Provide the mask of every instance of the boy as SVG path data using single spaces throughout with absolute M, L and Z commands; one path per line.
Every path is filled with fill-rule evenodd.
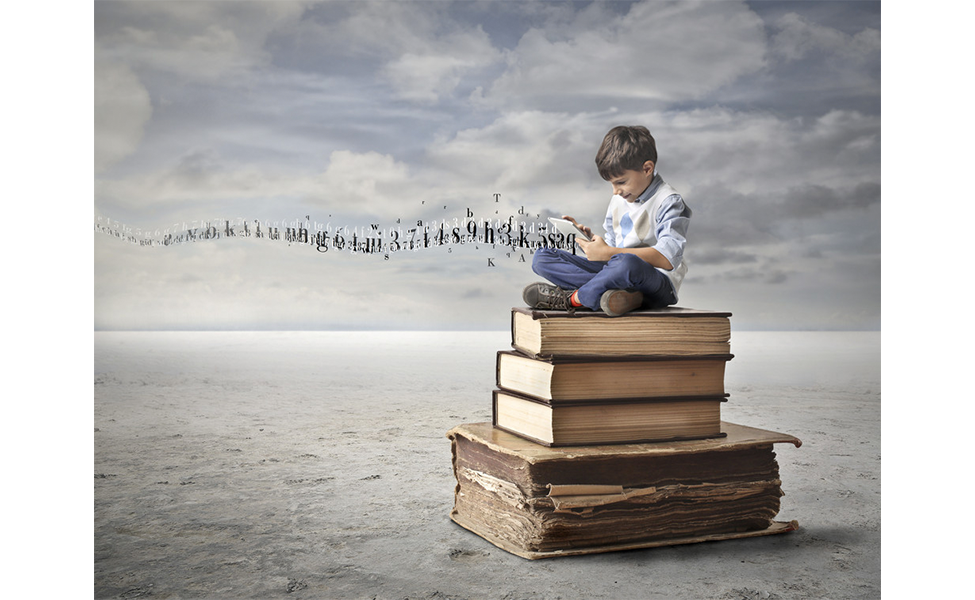
M 523 300 L 532 308 L 574 311 L 578 309 L 601 310 L 611 316 L 618 316 L 640 307 L 656 308 L 675 304 L 678 300 L 678 291 L 687 269 L 682 259 L 691 212 L 679 194 L 655 172 L 657 157 L 655 142 L 649 131 L 643 126 L 617 126 L 606 134 L 595 159 L 600 175 L 613 186 L 614 195 L 609 204 L 604 224 L 605 238 L 594 235 L 589 227 L 581 226 L 592 241 L 575 240 L 585 253 L 585 259 L 563 250 L 543 248 L 535 252 L 532 270 L 552 283 L 532 283 L 523 290 Z

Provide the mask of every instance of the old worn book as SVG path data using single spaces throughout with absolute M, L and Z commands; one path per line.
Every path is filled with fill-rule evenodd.
M 611 317 L 601 312 L 581 311 L 547 311 L 516 307 L 512 311 L 511 333 L 512 347 L 530 356 L 549 356 L 704 355 L 725 355 L 730 353 L 730 313 L 673 307 L 653 310 L 637 310 L 618 317 Z
M 519 352 L 499 351 L 497 357 L 496 370 L 498 387 L 544 400 L 593 400 L 615 398 L 637 398 L 724 395 L 725 366 L 733 355 L 673 356 L 568 357 L 533 358 Z
M 558 448 L 542 446 L 494 427 L 489 423 L 474 423 L 457 426 L 446 434 L 451 441 L 453 468 L 456 480 L 454 508 L 449 515 L 455 522 L 501 548 L 519 556 L 533 559 L 763 535 L 795 530 L 797 522 L 774 522 L 783 495 L 773 444 L 790 443 L 798 447 L 801 441 L 790 435 L 723 422 L 724 437 L 695 441 Z
M 494 390 L 493 395 L 493 425 L 544 445 L 559 446 L 613 444 L 715 437 L 722 435 L 720 425 L 720 407 L 726 396 L 694 396 L 638 399 L 562 400 L 545 400 L 517 394 L 506 390 Z

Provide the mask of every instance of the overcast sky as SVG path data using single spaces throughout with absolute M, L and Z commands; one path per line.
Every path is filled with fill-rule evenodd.
M 404 241 L 418 222 L 435 230 L 495 219 L 529 225 L 561 213 L 600 226 L 612 190 L 597 174 L 593 159 L 605 131 L 618 124 L 644 124 L 658 140 L 658 171 L 693 208 L 680 306 L 731 311 L 738 329 L 876 329 L 880 328 L 881 237 L 880 2 L 870 2 L 295 2 L 98 2 L 94 3 L 95 158 L 94 215 L 96 227 L 129 227 L 127 236 L 156 241 L 208 223 L 219 225 L 221 238 L 147 247 L 103 233 L 95 233 L 95 329 L 504 329 L 525 285 L 538 278 L 530 271 L 531 250 L 466 243 L 369 254 L 255 237 L 255 229 L 302 222 L 333 235 L 380 231 L 385 242 Z M 238 235 L 225 237 L 227 220 Z

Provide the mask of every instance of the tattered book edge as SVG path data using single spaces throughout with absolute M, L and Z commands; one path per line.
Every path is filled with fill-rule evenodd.
M 455 523 L 503 550 L 525 559 L 534 560 L 538 559 L 633 550 L 708 542 L 759 537 L 791 532 L 799 528 L 798 522 L 794 520 L 788 522 L 774 521 L 767 529 L 738 532 L 722 533 L 638 542 L 590 547 L 582 547 L 551 551 L 530 551 L 514 545 L 507 541 L 478 530 L 472 523 L 466 522 L 464 518 L 452 510 L 450 517 Z
M 477 444 L 482 444 L 493 451 L 512 456 L 531 464 L 536 464 L 548 460 L 563 461 L 584 456 L 597 458 L 608 455 L 615 457 L 628 456 L 661 456 L 687 454 L 702 452 L 724 451 L 763 446 L 771 446 L 776 443 L 790 443 L 798 448 L 803 443 L 797 438 L 787 434 L 750 427 L 722 421 L 721 425 L 723 436 L 698 440 L 636 444 L 618 444 L 614 445 L 550 447 L 526 439 L 494 426 L 492 422 L 469 423 L 456 426 L 446 433 L 446 437 L 454 442 L 457 436 L 463 437 Z

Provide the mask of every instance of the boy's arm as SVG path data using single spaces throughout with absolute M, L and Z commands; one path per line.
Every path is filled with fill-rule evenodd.
M 607 261 L 615 255 L 624 253 L 636 255 L 653 266 L 667 270 L 675 268 L 671 262 L 655 248 L 651 247 L 629 248 L 616 248 L 609 245 L 597 234 L 590 243 L 577 238 L 576 243 L 580 245 L 589 260 L 594 261 Z
M 604 238 L 603 238 L 607 245 L 614 247 L 618 246 L 614 221 L 613 202 L 611 201 L 607 209 L 606 215 L 604 219 L 603 227 L 605 232 Z M 622 243 L 621 238 L 618 243 Z
M 615 248 L 596 235 L 591 242 L 577 241 L 589 260 L 598 261 L 608 261 L 612 256 L 622 253 L 635 254 L 653 266 L 666 270 L 671 270 L 679 266 L 682 261 L 684 247 L 686 243 L 686 233 L 692 211 L 684 203 L 681 197 L 675 194 L 667 199 L 659 209 L 659 220 L 655 219 L 655 232 L 656 242 L 653 247 Z

